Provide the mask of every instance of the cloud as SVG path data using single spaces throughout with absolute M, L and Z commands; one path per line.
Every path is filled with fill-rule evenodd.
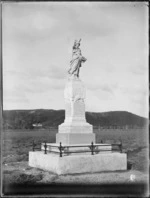
M 134 84 L 131 86 L 119 85 L 119 89 L 118 87 L 119 92 L 123 94 L 127 94 L 131 96 L 137 95 L 135 96 L 140 95 L 144 97 L 148 96 L 148 87 L 143 87 L 141 83 L 141 85 L 139 84 Z
M 11 102 L 11 98 L 15 103 L 15 98 L 16 100 L 16 104 L 19 100 L 26 102 L 25 100 L 26 98 L 31 99 L 27 96 L 30 94 L 42 94 L 47 93 L 52 94 L 50 93 L 54 91 L 52 90 L 63 90 L 65 85 L 64 76 L 61 72 L 62 72 L 60 68 L 60 70 L 54 66 L 52 67 L 41 70 L 43 69 L 38 69 L 30 71 L 9 71 L 5 72 L 4 79 L 4 84 L 3 88 L 4 92 L 4 101 L 8 102 Z M 8 100 L 9 97 L 9 101 Z
M 65 75 L 65 71 L 66 73 L 65 69 L 64 69 L 61 67 L 59 67 L 55 65 L 48 65 L 50 66 L 45 66 L 36 68 L 36 67 L 30 69 L 30 77 L 35 76 L 37 78 L 42 77 L 40 78 L 45 77 L 46 77 L 54 79 L 63 79 Z
M 16 88 L 10 89 L 12 88 L 7 88 L 9 89 L 4 89 L 3 92 L 3 98 L 4 104 L 11 103 L 16 103 L 17 105 L 18 101 L 20 103 L 28 103 L 29 101 L 27 97 L 26 96 L 25 92 L 18 92 L 18 89 Z
M 91 90 L 92 91 L 99 91 L 108 92 L 112 94 L 113 94 L 113 92 L 117 89 L 118 85 L 118 84 L 114 82 L 110 84 L 108 80 L 107 80 L 103 82 L 103 81 L 102 77 L 101 79 L 96 79 L 96 76 L 93 80 L 93 81 L 87 83 L 87 88 Z
M 66 72 L 65 68 L 59 67 L 56 65 L 50 64 L 52 65 L 44 66 L 43 67 L 39 65 L 39 67 L 36 67 L 36 66 L 28 68 L 29 69 L 28 71 L 26 67 L 20 69 L 20 71 L 18 70 L 8 70 L 4 71 L 4 75 L 5 77 L 9 76 L 13 77 L 12 76 L 17 79 L 20 78 L 20 80 L 23 78 L 28 80 L 37 78 L 42 77 L 46 77 L 54 79 L 64 79 L 65 74 Z
M 106 101 L 113 100 L 115 95 L 116 90 L 115 85 L 112 84 L 112 86 L 108 83 L 101 83 L 97 84 L 92 84 L 89 86 L 87 86 L 87 93 L 90 93 L 90 98 L 95 98 L 92 100 L 97 100 L 95 101 L 99 100 L 100 104 L 102 101 Z M 95 105 L 99 106 L 96 102 Z M 93 107 L 94 109 L 96 108 L 94 107 Z M 89 100 L 88 98 L 87 100 Z M 91 96 L 92 95 L 94 96 Z
M 66 72 L 65 69 L 64 69 L 61 67 L 59 67 L 55 65 L 50 65 L 52 66 L 49 66 L 48 72 L 49 72 L 48 76 L 49 78 L 62 79 L 64 78 Z M 46 71 L 47 73 L 46 69 L 44 72 L 43 70 L 44 75 L 46 75 Z
M 148 67 L 146 65 L 148 64 L 142 64 L 144 65 L 140 64 L 135 65 L 137 66 L 132 66 L 131 68 L 131 72 L 136 75 L 143 75 L 148 74 Z
M 3 28 L 5 33 L 8 37 L 12 37 L 16 39 L 21 41 L 23 39 L 27 41 L 32 43 L 37 41 L 37 39 L 40 41 L 46 40 L 48 38 L 54 38 L 54 35 L 61 36 L 66 35 L 71 36 L 86 36 L 94 39 L 100 36 L 105 37 L 110 34 L 112 34 L 117 30 L 114 27 L 114 23 L 110 23 L 110 19 L 107 14 L 103 12 L 99 12 L 95 7 L 89 6 L 85 4 L 74 4 L 74 5 L 67 3 L 68 4 L 59 3 L 55 4 L 51 3 L 45 3 L 47 4 L 42 6 L 39 4 L 22 4 L 14 6 L 9 6 L 8 4 L 4 6 L 4 14 Z M 91 12 L 91 8 L 95 10 L 93 16 L 93 12 Z
M 30 101 L 26 98 L 22 98 L 19 96 L 8 96 L 10 97 L 6 97 L 4 101 L 5 106 L 7 109 L 7 104 L 5 103 L 16 103 L 14 104 L 20 103 L 24 103 L 22 104 L 27 103 Z
M 60 79 L 50 79 L 46 77 L 47 78 L 40 78 L 42 77 L 38 78 L 38 80 L 34 80 L 30 81 L 31 82 L 23 86 L 20 86 L 20 90 L 21 89 L 27 93 L 29 92 L 32 93 L 41 93 L 52 92 L 52 91 L 57 89 L 58 90 L 63 90 L 64 86 L 64 80 Z
M 100 89 L 102 90 L 113 94 L 113 90 L 110 85 L 106 85 L 106 84 L 102 86 L 101 87 Z
M 57 24 L 57 20 L 53 17 L 51 17 L 50 6 L 49 9 L 44 6 L 40 6 L 42 5 L 34 3 L 36 4 L 20 3 L 22 4 L 17 3 L 11 4 L 4 4 L 3 7 L 3 26 L 4 32 L 8 37 L 12 37 L 20 40 L 22 39 L 26 39 L 32 42 L 35 40 L 40 38 L 43 39 L 49 35 Z M 10 29 L 9 30 L 9 31 L 6 30 Z

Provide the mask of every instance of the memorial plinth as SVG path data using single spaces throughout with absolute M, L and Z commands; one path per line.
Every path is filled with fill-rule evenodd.
M 72 79 L 71 77 L 67 80 L 64 92 L 65 106 L 65 120 L 63 124 L 59 125 L 58 133 L 56 135 L 56 143 L 62 142 L 64 144 L 88 144 L 92 142 L 96 143 L 95 142 L 95 135 L 93 132 L 93 126 L 86 122 L 85 113 L 85 88 L 83 82 L 78 78 L 73 77 Z
M 92 173 L 97 172 L 108 171 L 127 170 L 127 154 L 125 153 L 113 152 L 111 144 L 95 144 L 95 136 L 92 125 L 86 122 L 85 113 L 85 88 L 82 81 L 78 78 L 72 77 L 74 78 L 68 78 L 66 84 L 64 92 L 65 106 L 65 119 L 63 124 L 59 125 L 58 132 L 56 135 L 56 143 L 47 143 L 46 148 L 46 153 L 45 150 L 44 143 L 41 144 L 41 151 L 36 151 L 29 152 L 29 166 L 39 168 L 53 172 L 59 175 L 64 174 L 87 173 Z M 91 143 L 100 150 L 92 154 Z M 60 154 L 60 145 L 62 145 L 62 154 Z
M 97 172 L 110 171 L 122 170 L 122 171 L 127 169 L 127 161 L 126 154 L 124 153 L 105 153 L 94 155 L 84 155 L 86 154 L 79 155 L 75 155 L 60 157 L 58 155 L 51 153 L 45 154 L 42 152 L 38 151 L 36 152 L 29 152 L 29 155 L 30 159 L 29 164 L 30 166 L 39 168 L 53 172 L 59 175 L 64 174 L 88 173 L 93 173 Z
M 79 49 L 81 38 L 79 41 L 75 41 L 73 48 L 72 59 L 70 62 L 70 67 L 68 71 L 69 76 L 67 80 L 64 92 L 65 106 L 65 119 L 63 124 L 59 125 L 58 132 L 56 135 L 56 143 L 47 143 L 41 144 L 41 151 L 35 151 L 29 152 L 29 166 L 39 168 L 53 172 L 57 174 L 65 174 L 84 173 L 88 172 L 92 173 L 94 172 L 109 171 L 127 170 L 127 154 L 125 153 L 114 152 L 111 144 L 95 144 L 95 136 L 92 125 L 86 122 L 85 113 L 85 88 L 83 82 L 79 78 L 79 71 L 81 67 L 82 63 L 86 61 L 86 58 L 82 56 L 80 48 Z

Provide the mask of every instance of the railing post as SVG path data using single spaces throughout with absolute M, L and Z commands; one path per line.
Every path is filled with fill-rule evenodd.
M 62 145 L 60 141 L 59 151 L 60 149 L 60 157 L 62 157 Z
M 92 150 L 94 150 L 93 141 L 91 144 L 91 154 L 94 155 L 94 151 Z
M 44 154 L 47 154 L 47 145 L 45 140 L 44 149 Z
M 35 146 L 34 148 L 35 144 L 33 139 L 32 145 L 33 147 L 33 151 L 35 151 Z
M 120 141 L 120 146 L 119 144 L 121 154 L 122 152 L 122 141 Z

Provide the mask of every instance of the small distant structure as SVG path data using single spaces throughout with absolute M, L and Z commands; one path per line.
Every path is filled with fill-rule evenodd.
M 36 123 L 34 124 L 31 125 L 35 128 L 33 129 L 40 129 L 44 126 L 40 123 Z

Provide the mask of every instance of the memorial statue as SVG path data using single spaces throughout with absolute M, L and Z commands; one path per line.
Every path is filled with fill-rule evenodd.
M 73 46 L 72 59 L 70 62 L 70 70 L 69 68 L 68 72 L 70 76 L 79 77 L 79 75 L 80 67 L 83 65 L 81 64 L 87 60 L 86 58 L 82 56 L 81 51 L 80 47 L 79 49 L 81 38 L 78 42 L 76 39 Z

